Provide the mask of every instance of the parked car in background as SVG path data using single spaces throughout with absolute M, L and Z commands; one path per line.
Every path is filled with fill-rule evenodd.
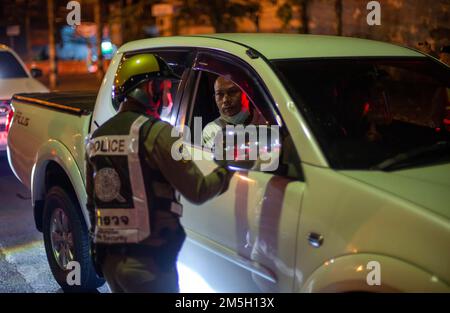
M 10 109 L 9 103 L 13 94 L 23 92 L 48 92 L 49 90 L 41 83 L 34 78 L 41 76 L 42 72 L 38 69 L 33 69 L 29 72 L 17 54 L 11 49 L 4 45 L 0 45 L 0 151 L 6 150 L 7 138 L 7 122 Z

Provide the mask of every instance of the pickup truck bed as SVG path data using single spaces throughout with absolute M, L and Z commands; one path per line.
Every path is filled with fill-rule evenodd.
M 8 140 L 9 153 L 13 155 L 11 165 L 16 175 L 24 185 L 30 188 L 37 199 L 44 196 L 44 191 L 38 190 L 37 185 L 31 187 L 31 182 L 36 179 L 39 171 L 32 170 L 36 163 L 43 162 L 37 165 L 47 169 L 49 160 L 55 162 L 65 171 L 69 172 L 72 179 L 77 176 L 80 181 L 78 193 L 84 194 L 84 151 L 85 139 L 89 132 L 91 118 L 95 105 L 97 94 L 90 92 L 54 92 L 50 93 L 23 93 L 14 95 L 10 104 L 15 111 L 8 137 L 15 140 Z
M 94 109 L 97 93 L 95 92 L 73 92 L 62 92 L 40 93 L 23 93 L 14 95 L 13 100 L 17 100 L 23 103 L 33 105 L 46 107 L 52 109 L 80 115 L 89 115 Z

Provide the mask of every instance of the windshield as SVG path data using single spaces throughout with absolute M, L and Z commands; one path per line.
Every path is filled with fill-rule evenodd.
M 428 58 L 371 59 L 317 59 L 301 60 L 293 59 L 272 61 L 278 73 L 300 110 L 304 114 L 332 167 L 340 169 L 382 169 L 401 162 L 408 162 L 408 166 L 416 166 L 449 159 L 449 149 L 435 149 L 435 146 L 445 148 L 450 138 L 450 68 Z
M 0 79 L 24 78 L 25 78 L 29 77 L 28 76 L 24 69 L 14 56 L 10 52 L 6 51 L 0 51 Z

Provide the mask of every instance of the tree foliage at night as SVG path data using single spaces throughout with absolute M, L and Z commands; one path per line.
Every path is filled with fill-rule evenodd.
M 280 4 L 277 11 L 277 16 L 281 21 L 284 29 L 286 29 L 290 22 L 294 16 L 294 12 L 293 8 L 297 6 L 300 10 L 301 17 L 300 18 L 301 23 L 298 32 L 306 34 L 309 33 L 308 22 L 309 24 L 308 11 L 309 0 L 287 0 L 283 2 L 285 3 Z M 279 2 L 279 0 L 271 0 L 274 4 Z
M 135 1 L 118 1 L 114 2 L 117 6 L 114 12 L 109 11 L 109 17 L 108 22 L 116 22 L 121 24 L 121 30 L 124 41 L 127 41 L 145 38 L 149 35 L 144 32 L 144 28 L 149 27 L 155 23 L 154 19 L 151 15 L 151 6 L 159 1 L 153 0 L 137 0 Z
M 272 0 L 272 3 L 278 3 L 277 17 L 281 20 L 284 31 L 288 26 L 291 21 L 294 17 L 294 12 L 293 8 L 298 6 L 300 13 L 300 26 L 297 32 L 307 34 L 310 32 L 308 25 L 309 21 L 308 8 L 312 1 L 308 0 L 287 0 L 282 3 L 278 0 Z M 335 0 L 335 9 L 337 28 L 337 34 L 342 36 L 342 24 L 343 0 Z
M 214 27 L 216 32 L 235 32 L 237 28 L 237 19 L 246 17 L 249 18 L 257 24 L 258 14 L 260 10 L 260 6 L 259 1 L 255 0 L 240 1 L 218 0 L 182 0 L 181 3 L 178 19 L 181 20 L 197 22 L 202 17 L 208 17 L 212 27 Z

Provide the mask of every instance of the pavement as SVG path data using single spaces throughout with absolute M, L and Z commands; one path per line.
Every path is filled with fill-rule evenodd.
M 0 152 L 0 293 L 59 293 L 63 292 L 53 277 L 47 261 L 43 240 L 43 235 L 35 229 L 34 220 L 30 197 L 30 192 L 17 179 L 11 171 L 4 152 Z M 107 285 L 99 289 L 100 292 L 109 292 Z
M 42 234 L 35 229 L 29 191 L 17 180 L 11 171 L 5 155 L 3 152 L 0 156 L 0 292 L 62 292 L 59 286 L 53 278 L 50 271 L 47 261 L 44 248 Z

